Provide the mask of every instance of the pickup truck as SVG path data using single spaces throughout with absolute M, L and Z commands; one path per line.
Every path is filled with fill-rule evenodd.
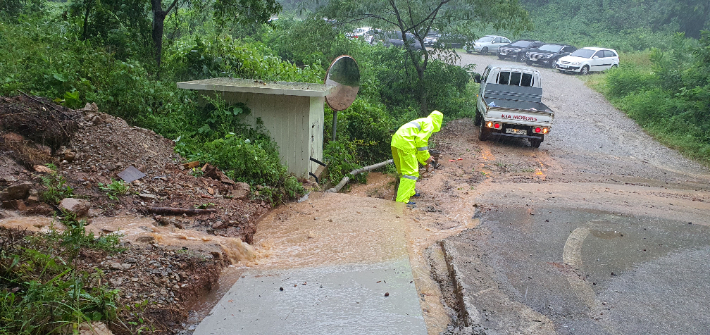
M 546 135 L 550 132 L 555 112 L 541 102 L 542 95 L 541 80 L 539 71 L 528 67 L 511 65 L 489 65 L 480 77 L 474 79 L 481 84 L 478 96 L 476 114 L 474 118 L 474 125 L 480 126 L 479 139 L 485 141 L 493 137 L 498 137 L 502 136 L 524 138 L 528 139 L 532 147 L 538 148 Z

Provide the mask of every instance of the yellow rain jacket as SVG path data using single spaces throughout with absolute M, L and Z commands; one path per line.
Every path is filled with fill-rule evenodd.
M 401 126 L 393 136 L 391 144 L 394 162 L 400 177 L 400 182 L 397 194 L 397 201 L 407 203 L 410 197 L 415 194 L 415 189 L 416 181 L 419 177 L 417 161 L 425 165 L 430 156 L 428 149 L 428 140 L 433 133 L 440 130 L 443 119 L 443 114 L 438 111 L 434 111 L 427 117 L 414 120 Z

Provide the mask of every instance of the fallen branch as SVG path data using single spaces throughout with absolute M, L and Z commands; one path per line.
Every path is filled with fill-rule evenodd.
M 385 165 L 393 163 L 392 159 L 386 161 L 375 164 L 358 169 L 352 171 L 341 180 L 336 186 L 332 188 L 327 190 L 326 192 L 337 193 L 343 187 L 347 184 L 350 179 L 349 175 L 353 176 L 363 172 L 369 171 L 385 166 Z
M 156 214 L 172 215 L 193 214 L 201 214 L 212 213 L 216 212 L 216 209 L 206 209 L 184 208 L 160 207 L 148 207 L 148 212 Z

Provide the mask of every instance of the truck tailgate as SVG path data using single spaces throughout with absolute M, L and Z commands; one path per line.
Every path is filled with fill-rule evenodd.
M 551 124 L 553 120 L 553 113 L 545 111 L 519 110 L 491 107 L 487 107 L 486 121 L 497 121 L 509 123 L 515 123 L 525 125 L 534 125 Z

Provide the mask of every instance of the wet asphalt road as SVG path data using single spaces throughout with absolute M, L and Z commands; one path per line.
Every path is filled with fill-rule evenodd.
M 584 211 L 560 208 L 539 208 L 533 217 L 522 207 L 491 211 L 485 215 L 479 228 L 448 239 L 460 252 L 456 260 L 469 288 L 468 293 L 479 314 L 477 321 L 492 334 L 522 333 L 531 334 L 706 334 L 710 326 L 710 289 L 707 285 L 710 268 L 706 261 L 710 253 L 710 228 L 695 224 L 644 217 L 635 217 L 596 211 Z
M 474 148 L 479 146 L 485 161 L 481 166 L 507 166 L 527 161 L 539 162 L 541 177 L 533 181 L 502 173 L 493 173 L 476 188 L 475 202 L 482 210 L 480 226 L 445 240 L 454 250 L 452 261 L 461 269 L 466 299 L 472 304 L 471 320 L 485 328 L 486 334 L 708 334 L 710 330 L 710 262 L 706 262 L 710 254 L 710 174 L 707 169 L 655 141 L 631 120 L 608 103 L 601 95 L 586 87 L 579 76 L 561 74 L 549 69 L 540 69 L 543 76 L 543 101 L 557 113 L 553 130 L 538 150 L 530 148 L 526 141 L 510 140 L 464 143 Z M 493 56 L 462 55 L 462 64 L 477 63 L 481 73 L 487 64 L 501 62 Z

